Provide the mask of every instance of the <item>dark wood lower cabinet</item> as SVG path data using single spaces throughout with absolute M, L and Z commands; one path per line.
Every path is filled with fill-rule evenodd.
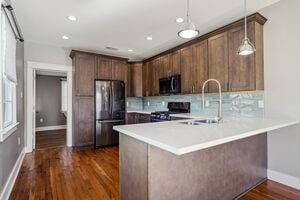
M 73 134 L 74 132 L 73 142 L 74 146 L 86 146 L 93 145 L 94 143 L 94 97 L 75 97 L 74 104 L 74 113 Z
M 149 123 L 150 121 L 150 115 L 148 114 L 132 113 L 127 113 L 127 117 L 126 124 L 132 124 L 145 123 Z

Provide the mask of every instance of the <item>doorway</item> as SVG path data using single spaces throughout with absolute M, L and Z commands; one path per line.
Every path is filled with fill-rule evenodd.
M 26 111 L 26 142 L 26 152 L 30 152 L 35 149 L 40 148 L 45 148 L 61 146 L 72 146 L 72 66 L 66 66 L 32 62 L 27 62 L 27 72 Z M 57 99 L 53 97 L 57 95 Z M 60 98 L 64 96 L 66 98 Z
M 56 72 L 40 70 L 36 70 L 36 74 L 35 83 L 36 84 L 35 91 L 35 131 L 36 129 L 35 138 L 35 145 L 36 149 L 50 148 L 57 147 L 61 147 L 66 146 L 66 132 L 67 128 L 66 124 L 67 118 L 67 104 L 67 86 L 66 88 L 67 81 L 67 73 L 60 72 Z

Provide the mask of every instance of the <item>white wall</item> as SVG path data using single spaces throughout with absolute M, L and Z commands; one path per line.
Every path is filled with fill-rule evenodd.
M 54 64 L 67 65 L 72 65 L 72 61 L 70 57 L 69 58 L 70 50 L 70 49 L 41 44 L 33 43 L 34 42 L 29 42 L 25 40 L 25 62 L 30 61 L 46 63 Z
M 260 11 L 268 20 L 264 27 L 264 42 L 265 64 L 265 101 L 266 117 L 292 118 L 300 121 L 300 38 L 300 0 L 282 0 L 275 4 Z M 300 125 L 282 129 L 270 133 L 268 139 L 268 169 L 298 178 L 297 181 L 300 181 Z

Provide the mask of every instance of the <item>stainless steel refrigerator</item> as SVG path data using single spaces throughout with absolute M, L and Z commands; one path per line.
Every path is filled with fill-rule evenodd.
M 113 130 L 113 126 L 117 125 L 121 125 L 125 124 L 125 85 L 123 81 L 109 81 L 95 80 L 95 115 L 96 123 L 95 146 L 98 147 L 112 145 L 117 145 L 119 141 L 119 137 L 117 132 Z

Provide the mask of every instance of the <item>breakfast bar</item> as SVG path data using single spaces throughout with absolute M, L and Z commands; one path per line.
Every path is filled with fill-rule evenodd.
M 194 116 L 194 120 L 189 116 L 192 119 L 165 122 L 115 126 L 114 129 L 120 133 L 120 194 L 122 200 L 149 199 L 149 200 L 170 199 L 174 200 L 179 199 L 199 199 L 203 200 L 224 199 L 234 199 L 239 197 L 249 190 L 263 181 L 267 178 L 267 132 L 277 129 L 293 125 L 299 122 L 277 119 L 255 118 L 224 118 L 222 122 L 213 124 L 201 123 L 207 117 Z

